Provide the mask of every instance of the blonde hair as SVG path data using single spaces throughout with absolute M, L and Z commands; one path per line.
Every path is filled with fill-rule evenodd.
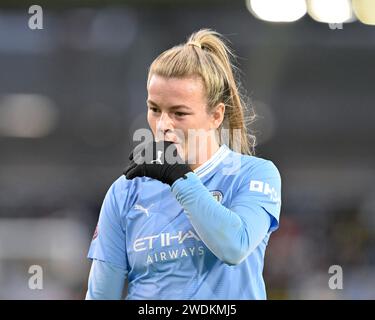
M 229 142 L 228 147 L 243 154 L 252 155 L 255 153 L 255 136 L 250 134 L 247 126 L 255 117 L 254 113 L 250 116 L 246 115 L 250 107 L 245 104 L 242 96 L 239 91 L 239 82 L 234 75 L 237 69 L 230 59 L 235 58 L 234 54 L 225 42 L 223 36 L 217 32 L 210 29 L 201 29 L 191 35 L 186 43 L 175 46 L 165 51 L 154 60 L 149 69 L 147 85 L 154 74 L 164 77 L 174 77 L 178 78 L 200 76 L 203 81 L 205 87 L 207 100 L 207 112 L 210 113 L 220 102 L 224 103 L 225 107 L 224 119 L 217 132 L 218 134 L 219 144 L 221 144 L 223 139 L 222 131 L 225 133 L 229 131 L 229 137 L 226 137 Z M 240 134 L 234 134 L 235 131 Z

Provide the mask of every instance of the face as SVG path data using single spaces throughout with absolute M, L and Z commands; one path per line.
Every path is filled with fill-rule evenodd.
M 172 141 L 176 143 L 180 154 L 190 165 L 193 169 L 201 164 L 206 160 L 217 150 L 218 146 L 215 136 L 215 132 L 223 120 L 225 108 L 223 103 L 218 104 L 211 113 L 207 113 L 207 101 L 203 82 L 200 77 L 178 78 L 167 78 L 156 75 L 152 75 L 149 82 L 147 103 L 148 107 L 147 119 L 156 141 L 163 140 Z

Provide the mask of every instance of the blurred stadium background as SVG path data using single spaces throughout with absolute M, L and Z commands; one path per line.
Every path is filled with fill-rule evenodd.
M 293 23 L 275 24 L 257 19 L 247 10 L 245 1 L 105 1 L 78 1 L 39 2 L 43 9 L 43 30 L 30 30 L 27 25 L 29 1 L 4 1 L 0 6 L 0 299 L 82 299 L 85 295 L 90 264 L 86 256 L 104 195 L 110 185 L 121 173 L 132 145 L 132 134 L 137 128 L 146 127 L 146 79 L 148 66 L 160 52 L 185 40 L 190 33 L 204 27 L 212 28 L 228 36 L 239 59 L 243 86 L 250 96 L 258 116 L 254 128 L 258 133 L 257 156 L 273 159 L 281 171 L 283 182 L 283 202 L 280 228 L 271 238 L 265 261 L 265 278 L 270 299 L 375 299 L 375 289 L 375 26 L 369 26 L 356 21 L 334 30 L 324 23 L 318 23 L 307 16 Z M 331 290 L 328 286 L 330 265 L 342 265 L 345 285 L 342 290 Z M 43 290 L 29 290 L 29 265 L 40 265 L 44 269 Z

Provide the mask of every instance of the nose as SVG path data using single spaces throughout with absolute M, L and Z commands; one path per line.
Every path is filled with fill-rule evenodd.
M 168 132 L 173 132 L 173 122 L 172 120 L 167 113 L 163 112 L 162 113 L 157 122 L 157 139 L 160 140 L 164 140 L 165 136 Z

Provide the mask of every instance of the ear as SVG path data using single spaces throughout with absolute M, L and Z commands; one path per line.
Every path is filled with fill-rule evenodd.
M 211 129 L 218 129 L 223 121 L 225 112 L 225 107 L 224 103 L 221 102 L 214 108 L 211 114 L 211 120 L 212 118 L 211 125 Z

